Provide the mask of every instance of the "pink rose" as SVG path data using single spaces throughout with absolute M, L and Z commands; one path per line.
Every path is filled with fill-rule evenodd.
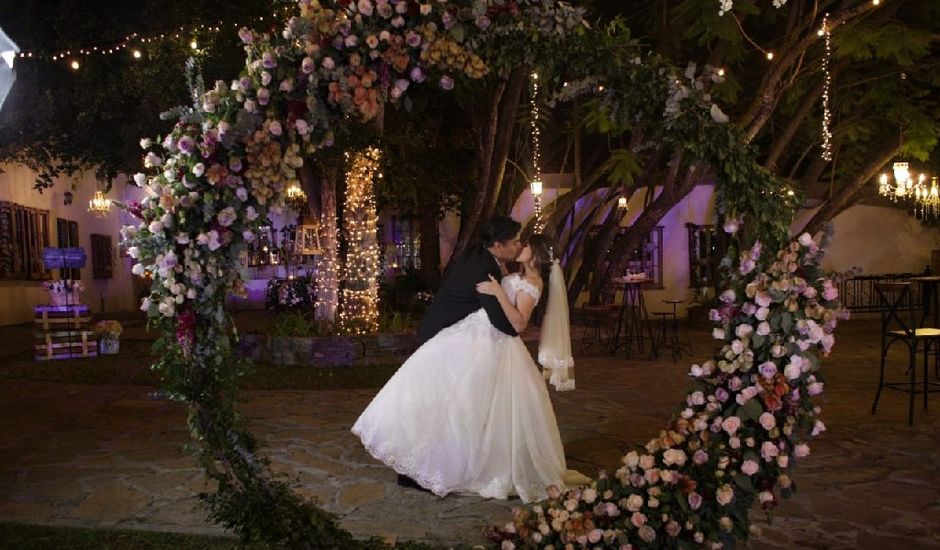
M 761 447 L 761 455 L 765 461 L 769 461 L 779 455 L 779 451 L 777 445 L 770 441 L 765 441 Z
M 730 435 L 734 435 L 741 426 L 741 421 L 739 417 L 735 416 L 728 416 L 722 423 L 722 428 Z
M 763 412 L 759 418 L 759 422 L 764 429 L 768 431 L 776 427 L 776 419 L 773 414 L 767 412 Z
M 716 494 L 716 499 L 719 504 L 723 505 L 727 505 L 732 501 L 734 494 L 733 488 L 730 485 L 726 484 L 724 485 L 720 486 Z
M 702 497 L 698 493 L 693 491 L 693 492 L 689 493 L 688 498 L 688 502 L 690 506 L 693 510 L 697 510 L 701 506 L 702 502 Z
M 640 512 L 634 512 L 631 516 L 631 522 L 634 526 L 638 528 L 643 526 L 646 524 L 647 518 L 645 515 Z
M 810 453 L 810 446 L 804 443 L 799 443 L 794 448 L 794 456 L 801 458 L 808 456 Z
M 751 460 L 745 460 L 741 467 L 741 472 L 749 476 L 752 476 L 757 473 L 759 469 L 759 465 L 755 461 Z

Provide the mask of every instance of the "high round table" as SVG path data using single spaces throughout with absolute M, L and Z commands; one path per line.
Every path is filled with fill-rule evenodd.
M 653 333 L 652 327 L 641 287 L 655 281 L 648 277 L 637 278 L 625 277 L 620 277 L 610 280 L 613 285 L 624 292 L 618 317 L 618 321 L 612 344 L 611 354 L 614 355 L 621 346 L 625 347 L 627 358 L 632 355 L 634 343 L 638 352 L 644 352 L 644 339 L 649 338 L 650 348 L 650 358 L 658 358 L 658 351 Z

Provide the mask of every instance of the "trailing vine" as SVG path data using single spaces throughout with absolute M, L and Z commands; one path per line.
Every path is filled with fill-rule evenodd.
M 233 352 L 239 334 L 223 305 L 228 292 L 243 293 L 246 274 L 239 259 L 269 215 L 283 207 L 283 191 L 294 182 L 305 158 L 341 140 L 355 122 L 380 121 L 387 102 L 409 107 L 408 89 L 429 80 L 445 90 L 474 79 L 500 77 L 516 66 L 539 67 L 540 73 L 556 80 L 558 98 L 565 96 L 563 79 L 572 78 L 570 91 L 585 93 L 593 80 L 609 87 L 598 98 L 606 119 L 623 125 L 642 120 L 694 160 L 716 171 L 722 211 L 767 222 L 753 226 L 766 243 L 780 242 L 794 204 L 780 184 L 754 166 L 753 154 L 723 120 L 691 74 L 684 82 L 673 67 L 655 56 L 642 56 L 628 36 L 591 31 L 580 10 L 555 0 L 418 2 L 391 0 L 300 0 L 298 15 L 289 19 L 279 35 L 257 35 L 244 29 L 239 32 L 246 52 L 245 70 L 231 83 L 220 81 L 206 92 L 197 78 L 193 80 L 195 105 L 170 113 L 178 119 L 171 133 L 156 140 L 142 139 L 145 171 L 133 178 L 148 194 L 140 203 L 125 205 L 141 222 L 122 229 L 137 275 L 150 274 L 153 284 L 141 307 L 163 335 L 154 347 L 159 357 L 156 366 L 171 397 L 187 404 L 195 454 L 219 489 L 204 496 L 212 520 L 236 532 L 244 540 L 295 548 L 350 547 L 351 535 L 339 527 L 334 516 L 293 494 L 286 483 L 273 477 L 234 405 L 244 364 Z M 570 55 L 582 53 L 590 61 L 571 70 Z

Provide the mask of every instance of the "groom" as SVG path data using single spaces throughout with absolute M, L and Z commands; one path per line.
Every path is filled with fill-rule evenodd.
M 487 281 L 491 275 L 497 281 L 502 279 L 502 267 L 505 262 L 515 260 L 523 248 L 520 238 L 521 225 L 508 217 L 495 217 L 484 226 L 482 246 L 473 247 L 460 259 L 451 272 L 443 281 L 419 327 L 418 333 L 420 344 L 425 343 L 442 330 L 456 323 L 482 307 L 486 312 L 492 325 L 500 331 L 513 336 L 517 335 L 495 296 L 477 293 L 476 284 Z

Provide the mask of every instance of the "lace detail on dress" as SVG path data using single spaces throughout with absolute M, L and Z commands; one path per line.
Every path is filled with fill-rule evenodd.
M 382 462 L 392 468 L 398 473 L 409 477 L 426 489 L 438 496 L 444 497 L 449 491 L 444 487 L 442 475 L 438 474 L 424 474 L 419 471 L 417 465 L 417 453 L 404 454 L 397 451 L 394 446 L 388 443 L 376 445 L 372 434 L 367 434 L 357 426 L 354 426 L 351 431 L 360 438 L 365 448 L 373 458 Z
M 511 274 L 503 279 L 508 295 L 510 296 L 514 304 L 516 303 L 516 295 L 518 291 L 524 291 L 537 301 L 539 300 L 541 293 L 537 286 L 533 284 L 520 275 L 518 274 Z

